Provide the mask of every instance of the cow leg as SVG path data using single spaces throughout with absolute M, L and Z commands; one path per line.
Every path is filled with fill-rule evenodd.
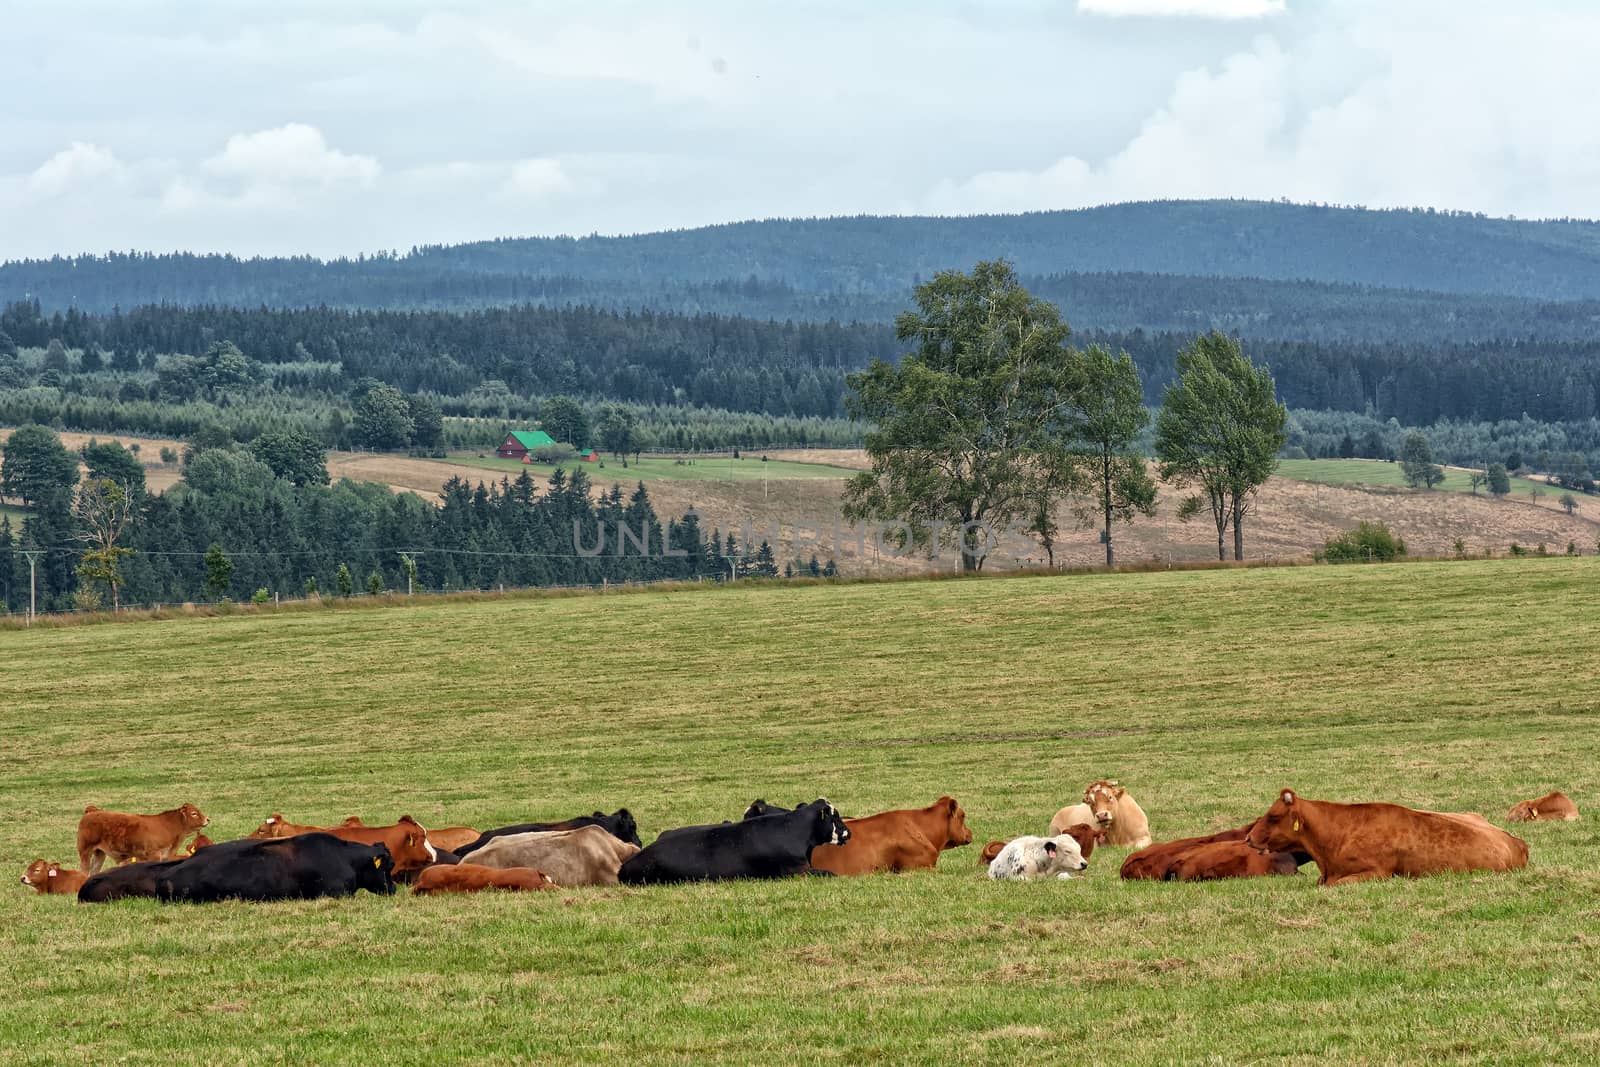
M 1366 869 L 1344 874 L 1332 879 L 1323 878 L 1318 884 L 1329 886 L 1348 884 L 1371 880 L 1377 880 L 1389 877 L 1387 873 L 1374 869 Z
M 106 858 L 106 854 L 97 848 L 80 852 L 80 870 L 92 875 L 100 872 Z
M 890 867 L 892 871 L 899 872 L 923 869 L 932 869 L 937 867 L 940 851 L 937 846 L 923 839 L 913 842 L 906 842 L 900 845 Z

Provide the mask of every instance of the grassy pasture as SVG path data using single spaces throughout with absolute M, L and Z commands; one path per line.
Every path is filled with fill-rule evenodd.
M 141 901 L 89 908 L 12 887 L 0 896 L 0 950 L 10 981 L 0 1008 L 0 1042 L 13 1060 L 67 1063 L 538 1061 L 1031 1062 L 1311 1061 L 1594 1062 L 1600 1055 L 1600 713 L 1592 687 L 1600 562 L 1590 558 L 702 590 L 303 613 L 0 632 L 0 863 L 15 877 L 31 857 L 67 858 L 84 803 L 150 812 L 190 799 L 212 815 L 214 839 L 244 834 L 275 809 L 296 820 L 416 818 L 481 826 L 630 805 L 647 841 L 664 827 L 736 816 L 755 795 L 786 802 L 825 794 L 851 815 L 957 795 L 981 841 L 1039 830 L 1095 776 L 1118 776 L 1146 805 L 1157 838 L 1209 831 L 1256 816 L 1283 785 L 1324 800 L 1380 799 L 1501 816 L 1512 801 L 1562 787 L 1589 812 L 1583 822 L 1527 826 L 1528 871 L 1317 889 L 1314 876 L 1194 885 L 1119 883 L 1120 849 L 1097 852 L 1083 880 L 1014 886 L 981 879 L 972 847 L 946 853 L 938 871 L 906 876 L 418 900 L 405 898 L 174 908 Z
M 1334 485 L 1362 485 L 1405 488 L 1407 484 L 1400 464 L 1370 459 L 1282 459 L 1276 472 L 1281 477 L 1310 482 Z M 1540 480 L 1512 476 L 1510 480 L 1512 495 L 1525 498 L 1530 490 L 1537 489 L 1546 494 L 1547 502 L 1553 504 L 1565 490 Z M 1470 493 L 1469 471 L 1458 467 L 1444 467 L 1445 479 L 1435 490 Z M 1487 487 L 1479 487 L 1480 495 L 1488 495 Z
M 587 463 L 574 459 L 557 464 L 570 471 L 582 470 L 592 479 L 604 483 L 619 482 L 625 485 L 640 481 L 664 480 L 687 481 L 752 481 L 786 479 L 842 478 L 855 474 L 854 470 L 821 463 L 780 460 L 762 462 L 757 451 L 734 461 L 728 457 L 643 457 L 637 461 L 629 457 L 627 465 L 607 454 L 601 463 Z M 543 463 L 528 464 L 491 455 L 481 457 L 474 453 L 452 454 L 446 462 L 502 472 L 513 478 L 526 468 L 543 481 L 555 466 Z

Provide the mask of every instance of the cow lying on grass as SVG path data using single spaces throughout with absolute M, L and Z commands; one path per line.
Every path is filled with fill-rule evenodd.
M 394 894 L 393 861 L 384 844 L 363 844 L 339 839 L 330 834 L 315 833 L 274 840 L 231 842 L 242 847 L 213 846 L 162 871 L 154 876 L 155 896 L 162 901 L 200 903 L 231 899 L 262 901 L 349 896 L 361 888 L 376 894 Z
M 76 894 L 89 876 L 81 871 L 62 868 L 59 863 L 38 859 L 30 864 L 21 877 L 21 883 L 32 888 L 39 894 Z
M 821 845 L 812 853 L 811 864 L 814 869 L 838 875 L 851 876 L 881 871 L 897 872 L 936 868 L 941 851 L 972 843 L 972 834 L 965 821 L 965 811 L 953 797 L 944 796 L 925 808 L 895 810 L 861 818 L 843 820 L 851 835 L 844 845 Z M 746 808 L 744 819 L 790 811 L 759 799 Z
M 633 885 L 748 878 L 779 878 L 811 873 L 810 857 L 817 846 L 826 844 L 841 845 L 850 839 L 850 832 L 832 805 L 822 798 L 787 813 L 761 816 L 738 822 L 682 828 L 664 835 L 620 866 L 619 881 Z
M 1388 803 L 1346 804 L 1307 800 L 1283 789 L 1267 812 L 1251 826 L 1244 840 L 1259 851 L 1305 851 L 1319 867 L 1321 885 L 1334 885 L 1395 876 L 1413 877 L 1453 871 L 1506 871 L 1524 868 L 1529 855 L 1526 843 L 1476 815 L 1422 811 Z
M 1068 833 L 1046 838 L 1029 835 L 1017 838 L 1003 847 L 988 868 L 989 878 L 997 880 L 1021 879 L 1028 880 L 1055 877 L 1062 880 L 1070 879 L 1072 873 L 1084 871 L 1088 865 L 1082 855 L 1076 840 Z
M 1562 792 L 1556 791 L 1538 799 L 1522 801 L 1511 808 L 1506 821 L 1512 822 L 1541 821 L 1571 821 L 1579 819 L 1580 815 L 1576 804 Z
M 1090 858 L 1095 847 L 1106 844 L 1105 832 L 1094 828 L 1086 824 L 1081 823 L 1066 827 L 1064 832 L 1073 838 L 1078 844 L 1082 858 L 1086 861 Z M 1009 842 L 997 839 L 986 844 L 979 858 L 980 865 L 987 868 Z
M 515 824 L 486 831 L 479 835 L 477 839 L 452 850 L 464 860 L 495 837 L 515 834 L 569 830 L 589 825 L 599 826 L 619 839 L 637 846 L 643 846 L 638 834 L 636 820 L 625 807 L 609 815 L 596 811 L 591 815 L 555 822 Z
M 563 887 L 617 884 L 621 865 L 641 851 L 640 847 L 618 839 L 599 826 L 589 825 L 570 830 L 526 833 L 496 837 L 472 854 L 471 864 L 500 869 L 537 868 Z
M 375 827 L 342 825 L 328 829 L 325 833 L 345 841 L 367 845 L 381 844 L 386 847 L 396 873 L 403 873 L 423 868 L 438 862 L 438 853 L 429 840 L 425 829 L 408 815 L 403 815 L 394 825 Z
M 108 858 L 117 863 L 139 859 L 164 860 L 176 855 L 185 837 L 207 826 L 210 821 L 195 805 L 186 803 L 177 808 L 153 815 L 131 814 L 105 811 L 93 805 L 87 806 L 78 824 L 77 847 L 81 870 L 92 874 L 99 872 Z
M 556 884 L 544 871 L 525 867 L 495 868 L 473 863 L 464 863 L 459 865 L 430 867 L 419 874 L 412 891 L 414 895 L 427 895 L 439 893 L 468 893 L 491 889 L 518 891 L 532 891 L 555 888 Z
M 1107 845 L 1142 848 L 1150 844 L 1151 839 L 1147 817 L 1141 807 L 1125 789 L 1113 781 L 1099 780 L 1086 787 L 1082 803 L 1062 808 L 1050 822 L 1050 835 L 1056 836 L 1066 832 L 1069 827 L 1081 823 L 1095 826 L 1105 831 Z
M 1243 841 L 1222 841 L 1196 845 L 1179 854 L 1163 876 L 1170 881 L 1202 881 L 1253 877 L 1298 875 L 1300 866 L 1292 852 L 1260 852 Z
M 276 812 L 271 815 L 254 831 L 247 836 L 252 839 L 279 839 L 307 833 L 328 832 L 335 828 L 361 827 L 365 825 L 358 816 L 350 816 L 334 827 L 305 824 L 296 824 L 286 821 L 281 814 Z

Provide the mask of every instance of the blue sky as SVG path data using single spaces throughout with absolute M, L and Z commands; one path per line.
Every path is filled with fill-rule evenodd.
M 970 0 L 966 3 L 856 2 L 493 3 L 309 2 L 191 4 L 98 2 L 29 5 L 7 13 L 8 54 L 0 79 L 0 259 L 127 247 L 331 255 L 507 235 L 638 231 L 776 215 L 1015 212 L 1157 197 L 1240 196 L 1380 205 L 1427 205 L 1527 216 L 1593 214 L 1600 197 L 1600 127 L 1590 117 L 1600 81 L 1600 5 L 1552 2 L 1227 0 Z

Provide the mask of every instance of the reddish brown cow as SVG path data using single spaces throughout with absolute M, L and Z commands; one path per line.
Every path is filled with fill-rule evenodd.
M 79 889 L 88 878 L 87 874 L 81 871 L 64 869 L 56 862 L 39 859 L 29 865 L 21 878 L 22 884 L 30 886 L 40 895 L 49 894 L 76 895 Z
M 1541 798 L 1519 802 L 1509 812 L 1507 820 L 1513 822 L 1534 821 L 1572 821 L 1581 818 L 1578 809 L 1574 802 L 1559 790 Z
M 285 820 L 281 814 L 274 812 L 256 830 L 247 836 L 252 839 L 274 839 L 290 837 L 313 832 L 330 832 L 331 828 L 322 826 L 303 824 L 294 824 Z M 350 816 L 338 825 L 342 827 L 360 827 L 365 825 L 358 816 Z
M 1083 860 L 1088 861 L 1096 845 L 1105 845 L 1107 841 L 1106 832 L 1084 823 L 1080 823 L 1066 828 L 1063 832 L 1073 837 L 1079 846 Z M 1010 841 L 992 841 L 985 845 L 980 857 L 980 865 L 987 868 Z
M 474 842 L 481 836 L 480 832 L 470 827 L 459 826 L 428 830 L 429 841 L 437 848 L 452 852 L 464 845 Z
M 1166 874 L 1167 879 L 1178 881 L 1195 881 L 1280 875 L 1295 875 L 1299 873 L 1295 855 L 1288 852 L 1259 852 L 1243 841 L 1222 841 L 1193 846 L 1179 855 Z
M 1320 885 L 1333 885 L 1398 876 L 1412 877 L 1455 871 L 1506 871 L 1524 868 L 1529 857 L 1526 842 L 1478 818 L 1418 810 L 1387 803 L 1344 804 L 1303 799 L 1290 790 L 1282 790 L 1267 812 L 1251 826 L 1245 841 L 1260 851 L 1306 851 L 1318 865 Z
M 386 845 L 394 861 L 394 872 L 398 873 L 429 866 L 437 861 L 437 852 L 429 841 L 425 829 L 408 815 L 403 815 L 394 825 L 379 827 L 353 826 L 342 825 L 322 831 L 344 840 L 370 845 L 382 843 Z
M 526 867 L 506 868 L 493 868 L 477 864 L 463 863 L 455 865 L 438 865 L 429 867 L 420 873 L 412 890 L 414 895 L 426 895 L 434 893 L 464 893 L 492 889 L 518 890 L 523 891 L 555 888 L 555 884 L 540 870 Z
M 81 870 L 97 874 L 108 857 L 116 862 L 142 858 L 165 860 L 175 855 L 185 836 L 208 825 L 210 820 L 195 805 L 187 804 L 155 815 L 130 814 L 104 811 L 93 805 L 87 806 L 78 826 L 77 845 Z
M 1167 878 L 1174 864 L 1186 853 L 1195 847 L 1219 842 L 1242 842 L 1250 829 L 1250 824 L 1239 828 L 1223 831 L 1215 834 L 1152 844 L 1129 855 L 1124 861 L 1120 870 L 1120 878 L 1128 880 L 1150 879 L 1162 880 Z
M 943 796 L 926 808 L 896 810 L 858 819 L 843 820 L 851 835 L 843 845 L 820 845 L 812 853 L 810 867 L 840 875 L 858 875 L 878 871 L 903 871 L 936 867 L 941 850 L 971 844 L 972 834 L 965 824 L 965 812 L 954 798 Z

